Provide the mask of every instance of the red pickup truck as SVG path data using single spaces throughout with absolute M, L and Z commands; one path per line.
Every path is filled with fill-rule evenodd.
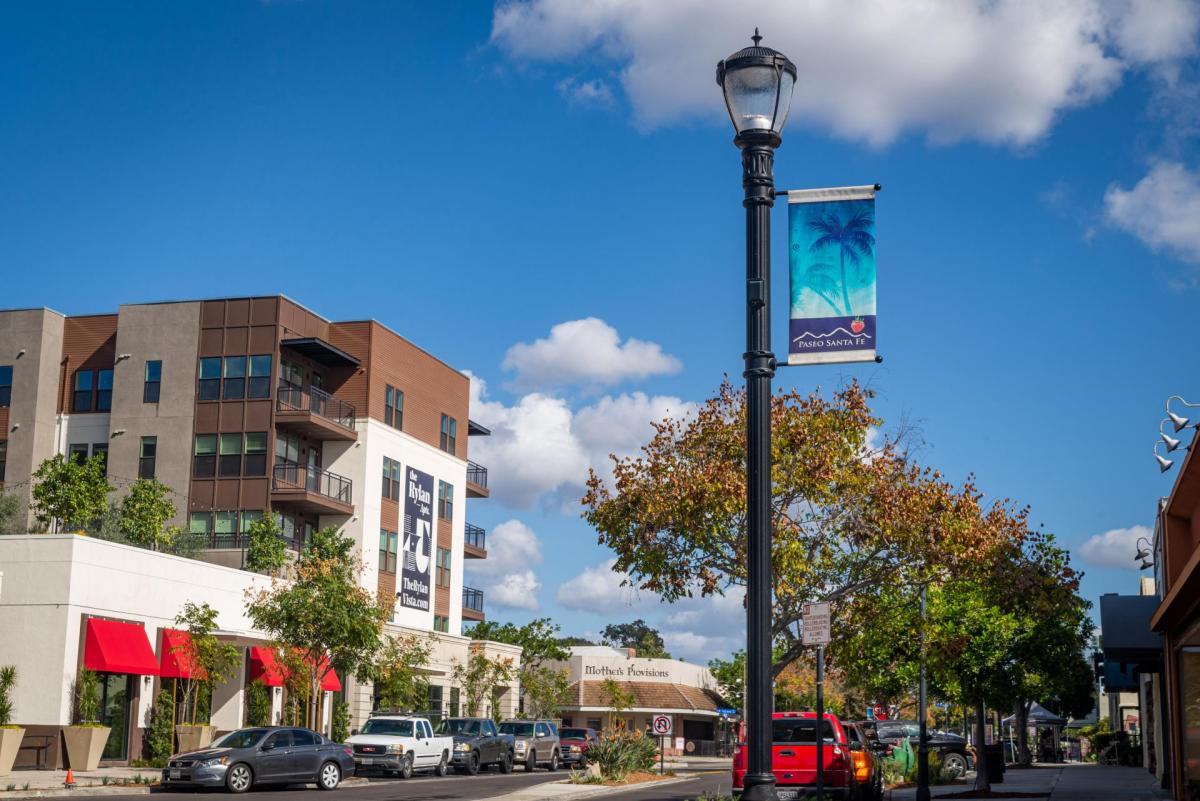
M 772 769 L 776 778 L 778 798 L 784 801 L 810 796 L 816 785 L 816 715 L 812 712 L 775 712 L 773 716 Z M 826 714 L 822 723 L 822 751 L 824 796 L 829 800 L 850 801 L 862 795 L 855 779 L 850 745 L 845 728 L 836 716 Z M 748 767 L 744 743 L 738 747 L 733 760 L 732 777 L 733 793 L 740 794 Z

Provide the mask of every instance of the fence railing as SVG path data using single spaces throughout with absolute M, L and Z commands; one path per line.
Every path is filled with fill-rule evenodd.
M 463 608 L 470 609 L 482 613 L 483 611 L 483 591 L 481 590 L 463 586 Z
M 486 531 L 482 528 L 467 522 L 465 525 L 465 541 L 467 545 L 486 551 Z
M 273 470 L 272 490 L 306 490 L 348 504 L 352 503 L 352 480 L 323 469 L 294 462 L 284 461 L 276 464 Z
M 316 387 L 295 385 L 289 382 L 282 382 L 277 389 L 277 411 L 308 411 L 338 424 L 350 430 L 355 430 L 356 410 L 354 406 Z
M 487 488 L 487 468 L 468 460 L 467 473 L 467 481 L 481 487 Z

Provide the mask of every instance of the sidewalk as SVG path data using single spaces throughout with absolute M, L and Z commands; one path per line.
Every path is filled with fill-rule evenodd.
M 1150 801 L 1154 799 L 1170 799 L 1170 794 L 1159 788 L 1155 776 L 1140 768 L 1109 766 L 1084 763 L 1063 765 L 1037 765 L 1031 768 L 1006 770 L 1003 783 L 991 785 L 994 792 L 1013 793 L 1028 792 L 1029 796 L 1013 796 L 1014 799 L 1036 799 L 1049 797 L 1050 801 Z M 930 788 L 933 798 L 970 790 L 972 786 L 969 782 Z M 915 787 L 892 791 L 889 797 L 894 801 L 914 801 L 916 793 Z
M 161 770 L 156 768 L 106 767 L 91 771 L 75 771 L 76 788 L 68 791 L 64 785 L 66 778 L 66 770 L 16 770 L 6 776 L 0 776 L 0 801 L 7 799 L 77 795 L 118 795 L 149 794 L 151 785 L 159 781 Z M 343 780 L 342 787 L 365 786 L 367 780 L 357 777 L 351 777 Z M 138 776 L 142 783 L 135 783 Z

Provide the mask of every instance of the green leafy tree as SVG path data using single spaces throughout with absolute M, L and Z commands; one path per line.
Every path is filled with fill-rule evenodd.
M 333 706 L 330 735 L 335 742 L 342 743 L 350 736 L 351 718 L 350 705 L 341 699 L 335 699 Z
M 432 648 L 429 638 L 415 635 L 387 636 L 372 669 L 372 678 L 379 708 L 385 710 L 414 711 L 422 710 L 428 702 L 430 685 L 424 666 L 428 663 Z
M 718 684 L 723 699 L 735 709 L 743 710 L 745 695 L 746 661 L 745 651 L 736 651 L 730 660 L 715 658 L 709 661 L 708 666 Z
M 300 655 L 298 669 L 303 673 L 308 691 L 307 721 L 319 723 L 320 684 L 332 668 L 344 675 L 354 674 L 364 681 L 369 679 L 376 655 L 383 644 L 382 631 L 394 602 L 392 598 L 382 598 L 360 586 L 363 564 L 353 555 L 354 543 L 331 526 L 316 532 L 310 543 L 300 555 L 293 578 L 274 580 L 270 588 L 248 593 L 245 611 L 254 627 L 268 634 L 285 649 Z
M 171 693 L 164 688 L 159 691 L 149 712 L 149 721 L 146 731 L 146 740 L 147 752 L 152 763 L 158 767 L 165 766 L 167 760 L 174 752 L 174 731 L 173 708 Z
M 175 623 L 188 633 L 186 641 L 173 649 L 180 661 L 191 667 L 189 678 L 179 679 L 183 700 L 184 718 L 193 723 L 207 723 L 209 707 L 208 699 L 213 687 L 228 680 L 240 659 L 241 653 L 235 645 L 219 640 L 214 633 L 217 629 L 217 611 L 206 603 L 197 605 L 189 601 L 185 603 L 181 611 L 175 618 Z
M 530 718 L 558 718 L 562 708 L 571 701 L 569 673 L 565 668 L 552 668 L 545 665 L 528 668 L 523 667 L 520 674 L 521 688 L 525 698 Z
M 120 504 L 120 523 L 127 539 L 131 544 L 157 551 L 168 550 L 173 540 L 172 532 L 166 526 L 167 521 L 176 516 L 177 508 L 170 499 L 171 489 L 154 478 L 146 479 L 142 478 L 134 482 Z
M 456 662 L 452 669 L 452 680 L 462 690 L 462 700 L 466 715 L 475 716 L 483 714 L 484 700 L 488 699 L 491 703 L 490 715 L 499 716 L 498 699 L 515 678 L 516 674 L 512 659 L 500 657 L 494 659 L 487 656 L 481 647 L 472 646 L 466 664 Z
M 546 618 L 537 618 L 521 626 L 510 623 L 499 624 L 493 621 L 480 622 L 467 633 L 475 640 L 487 640 L 520 646 L 522 650 L 519 677 L 521 691 L 533 717 L 555 717 L 563 705 L 569 701 L 569 681 L 565 670 L 543 666 L 544 661 L 561 661 L 569 658 L 569 651 L 558 635 L 560 627 Z
M 607 625 L 602 632 L 603 643 L 613 648 L 634 649 L 639 657 L 652 658 L 671 658 L 665 648 L 665 644 L 659 632 L 647 624 L 641 618 L 629 623 Z
M 609 708 L 607 728 L 611 730 L 614 726 L 614 717 L 621 721 L 615 728 L 624 729 L 624 722 L 621 716 L 630 709 L 635 701 L 634 695 L 623 687 L 620 683 L 611 678 L 607 678 L 601 682 L 600 693 L 605 706 Z
M 558 639 L 558 644 L 564 648 L 569 648 L 573 646 L 594 646 L 598 644 L 590 639 L 576 636 L 565 636 Z
M 85 726 L 99 726 L 100 698 L 99 680 L 96 673 L 85 667 L 80 669 L 78 676 L 74 684 L 74 699 L 75 719 L 77 724 Z
M 18 534 L 27 533 L 22 513 L 22 499 L 17 494 L 0 489 L 0 535 Z
M 289 561 L 288 547 L 283 538 L 273 515 L 268 514 L 251 523 L 247 530 L 248 540 L 246 559 L 246 569 L 258 573 L 272 574 L 282 569 Z
M 246 726 L 265 726 L 270 725 L 271 701 L 268 688 L 261 679 L 256 679 L 248 686 L 246 696 Z
M 56 455 L 41 463 L 33 475 L 33 509 L 38 522 L 47 527 L 57 522 L 65 531 L 82 531 L 104 515 L 107 506 L 107 495 L 114 489 L 105 476 L 105 458 L 96 455 L 82 463 L 74 459 Z

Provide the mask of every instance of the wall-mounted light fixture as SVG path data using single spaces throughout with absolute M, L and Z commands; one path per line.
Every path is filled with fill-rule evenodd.
M 115 429 L 110 436 L 110 438 L 114 438 L 118 436 L 122 435 L 126 433 L 126 429 Z
M 26 349 L 22 348 L 17 352 L 16 357 L 18 359 L 22 358 L 25 354 L 26 353 Z
M 117 355 L 114 364 L 131 358 L 133 354 L 127 353 L 124 353 Z

